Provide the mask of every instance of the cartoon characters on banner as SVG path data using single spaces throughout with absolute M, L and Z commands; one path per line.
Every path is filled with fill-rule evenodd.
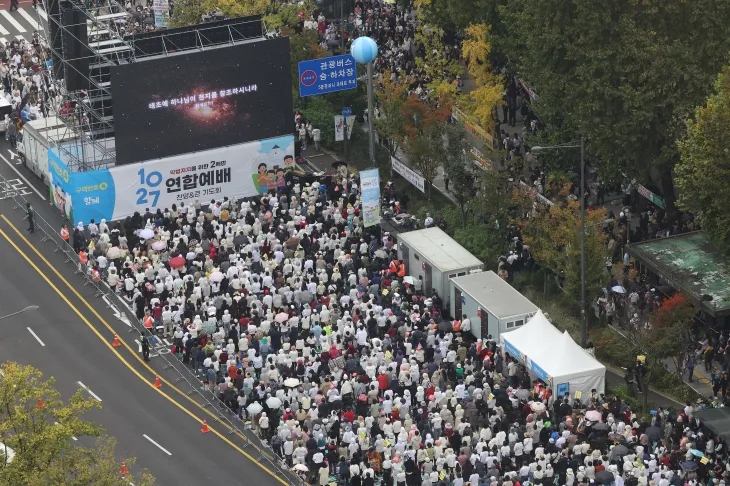
M 284 149 L 273 139 L 269 144 L 262 142 L 261 149 L 256 157 L 257 165 L 257 172 L 252 177 L 254 185 L 258 194 L 266 194 L 270 191 L 276 191 L 284 189 L 286 185 L 285 174 L 295 168 L 295 163 L 293 155 L 286 153 Z

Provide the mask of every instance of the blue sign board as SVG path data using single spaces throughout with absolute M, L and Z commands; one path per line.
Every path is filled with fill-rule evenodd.
M 565 397 L 569 395 L 570 393 L 569 387 L 569 383 L 559 383 L 557 386 L 557 397 Z
M 357 74 L 356 63 L 353 57 L 348 54 L 298 62 L 300 97 L 319 95 L 339 91 L 357 88 Z
M 344 107 L 342 110 L 342 115 L 345 116 L 350 116 L 352 113 L 352 111 L 350 107 Z
M 548 374 L 538 365 L 531 361 L 530 364 L 530 369 L 536 377 L 545 382 L 549 386 L 553 386 L 550 382 L 551 380 Z
M 519 350 L 518 350 L 510 343 L 505 339 L 503 342 L 505 351 L 513 357 L 518 360 L 521 358 L 521 354 Z

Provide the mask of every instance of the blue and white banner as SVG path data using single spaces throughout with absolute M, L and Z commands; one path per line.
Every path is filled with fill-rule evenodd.
M 158 28 L 167 28 L 169 21 L 169 0 L 153 0 L 153 8 L 155 27 Z
M 381 222 L 380 193 L 380 181 L 378 169 L 369 169 L 371 170 L 360 171 L 360 180 L 362 192 L 362 216 L 364 227 L 368 227 L 377 225 Z
M 504 338 L 503 343 L 505 352 L 506 352 L 516 359 L 519 360 L 521 359 L 521 354 L 519 350 L 518 350 L 510 343 L 505 339 Z
M 51 195 L 55 205 L 74 223 L 81 222 L 88 224 L 90 220 L 119 220 L 138 212 L 170 209 L 173 205 L 192 204 L 197 200 L 202 202 L 252 196 L 285 187 L 285 172 L 295 167 L 293 135 L 269 139 L 134 164 L 87 172 L 71 172 L 55 149 L 49 150 L 49 164 L 51 179 Z

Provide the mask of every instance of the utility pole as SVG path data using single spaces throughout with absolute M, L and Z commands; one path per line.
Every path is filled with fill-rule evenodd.
M 585 213 L 585 171 L 584 148 L 584 137 L 581 135 L 580 144 L 580 193 L 581 199 L 580 203 L 581 219 L 581 233 L 580 244 L 581 258 L 580 262 L 581 272 L 581 300 L 580 304 L 581 308 L 581 346 L 585 349 L 587 345 L 586 292 L 585 257 Z

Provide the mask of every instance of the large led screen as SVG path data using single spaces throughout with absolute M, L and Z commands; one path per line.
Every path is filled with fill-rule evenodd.
M 126 164 L 290 134 L 292 130 L 292 86 L 290 62 L 289 39 L 282 37 L 191 53 L 174 55 L 118 66 L 111 70 L 117 164 Z

